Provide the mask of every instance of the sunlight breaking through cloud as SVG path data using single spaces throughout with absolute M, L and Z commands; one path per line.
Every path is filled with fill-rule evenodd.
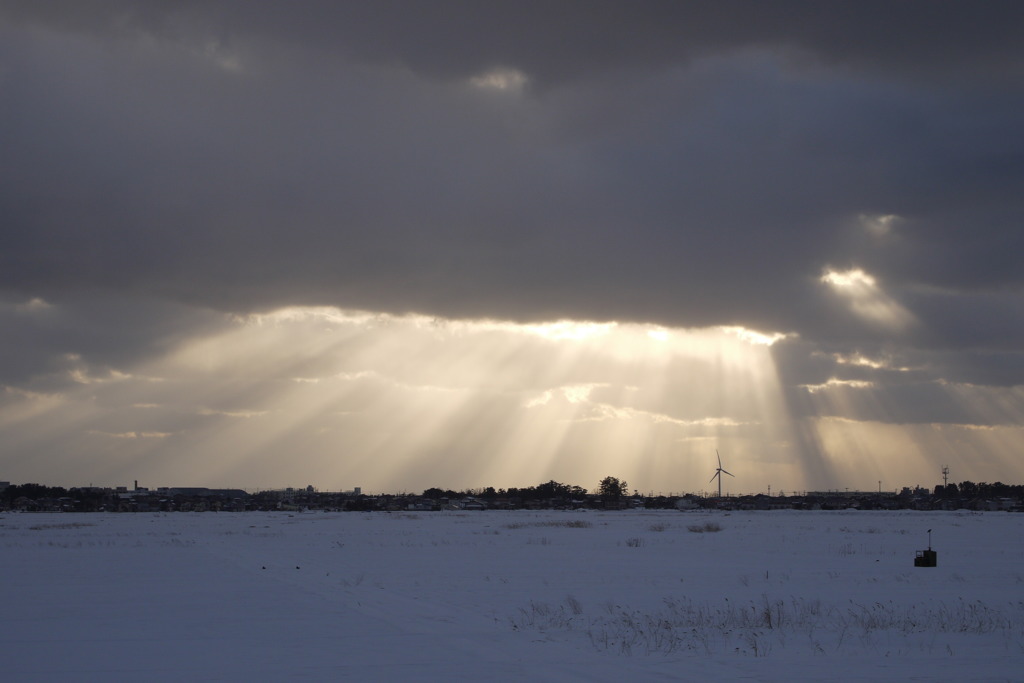
M 777 333 L 767 334 L 746 328 L 737 326 L 725 326 L 718 328 L 723 332 L 736 336 L 740 340 L 753 344 L 767 346 L 771 346 L 780 341 L 785 339 L 791 335 L 783 333 Z
M 876 370 L 883 369 L 892 370 L 900 372 L 906 372 L 911 369 L 905 366 L 897 367 L 893 367 L 891 358 L 871 358 L 860 353 L 847 354 L 835 353 L 831 357 L 837 364 L 850 366 L 870 368 Z
M 610 473 L 647 490 L 703 491 L 716 448 L 729 458 L 735 491 L 760 491 L 770 482 L 790 490 L 829 487 L 851 458 L 864 458 L 870 478 L 883 465 L 862 452 L 879 446 L 878 433 L 899 439 L 931 434 L 925 427 L 889 426 L 873 419 L 886 397 L 869 378 L 833 376 L 824 382 L 801 384 L 809 416 L 795 417 L 774 361 L 773 350 L 796 339 L 794 335 L 735 327 L 681 328 L 609 321 L 560 321 L 525 323 L 382 314 L 337 309 L 294 307 L 234 317 L 129 368 L 114 370 L 77 353 L 57 358 L 63 373 L 39 378 L 39 385 L 7 386 L 0 396 L 0 421 L 13 451 L 30 442 L 45 465 L 57 469 L 84 458 L 92 463 L 94 479 L 129 467 L 137 477 L 180 485 L 269 486 L 314 484 L 323 489 L 361 487 L 367 491 L 391 491 L 421 487 L 524 486 L 551 479 L 589 486 Z M 957 420 L 961 427 L 942 427 L 967 451 L 990 447 L 1009 454 L 1024 398 L 1019 392 L 939 383 L 951 403 L 978 406 L 977 430 L 969 417 Z M 823 355 L 839 366 L 869 372 L 887 370 L 888 358 L 849 353 Z M 892 465 L 892 476 L 921 464 L 911 460 Z M 983 421 L 981 413 L 1003 417 L 1006 427 Z M 838 278 L 859 287 L 867 279 L 847 274 Z
M 518 92 L 524 88 L 529 81 L 527 75 L 517 69 L 507 68 L 496 68 L 469 79 L 469 83 L 476 88 L 489 90 Z
M 26 312 L 36 312 L 45 311 L 51 309 L 52 305 L 39 297 L 35 297 L 22 304 L 18 304 L 15 308 L 19 311 Z
M 891 235 L 894 230 L 896 225 L 902 220 L 900 216 L 893 214 L 860 214 L 859 219 L 861 224 L 868 233 L 877 238 L 882 238 Z
M 864 290 L 869 290 L 876 287 L 876 282 L 874 278 L 860 269 L 853 269 L 846 271 L 836 271 L 828 268 L 821 278 L 822 281 L 837 288 L 844 288 Z
M 104 375 L 91 375 L 87 370 L 76 368 L 69 371 L 69 375 L 74 382 L 81 384 L 95 384 L 111 382 L 122 381 L 129 379 L 132 375 L 113 369 L 108 369 Z
M 832 377 L 824 383 L 811 385 L 811 384 L 800 385 L 805 389 L 812 394 L 838 387 L 847 387 L 851 388 L 864 389 L 873 387 L 874 383 L 870 381 L 858 380 L 844 380 Z
M 915 321 L 912 314 L 882 290 L 873 276 L 858 268 L 842 271 L 827 268 L 819 280 L 831 287 L 833 291 L 844 299 L 852 312 L 867 322 L 896 331 L 902 331 Z
M 96 430 L 89 430 L 87 433 L 91 435 L 102 436 L 117 439 L 163 439 L 172 436 L 171 432 L 123 432 L 115 433 Z
M 246 419 L 267 415 L 269 411 L 263 410 L 238 410 L 234 411 L 220 410 L 216 410 L 207 408 L 203 408 L 198 411 L 198 415 L 209 416 L 217 416 Z
M 549 478 L 588 483 L 612 472 L 645 485 L 683 491 L 701 479 L 716 443 L 735 457 L 783 448 L 768 459 L 792 471 L 796 456 L 778 444 L 787 444 L 785 404 L 768 349 L 785 336 L 740 328 L 674 329 L 642 324 L 567 320 L 524 324 L 493 320 L 450 320 L 418 315 L 395 316 L 330 308 L 292 307 L 229 319 L 219 331 L 198 336 L 127 372 L 109 371 L 114 381 L 99 382 L 83 357 L 72 358 L 84 383 L 63 404 L 50 404 L 50 440 L 68 444 L 84 433 L 122 442 L 123 447 L 109 453 L 80 439 L 73 450 L 97 448 L 91 455 L 110 467 L 134 456 L 147 477 L 167 480 L 186 472 L 204 483 L 217 476 L 248 487 L 297 477 L 331 486 L 360 485 L 369 490 L 435 484 L 448 486 L 527 485 Z M 154 375 L 170 379 L 156 383 L 146 380 Z M 22 413 L 37 422 L 41 412 Z M 132 442 L 152 445 L 133 451 Z M 246 472 L 260 470 L 260 482 Z
M 989 426 L 946 424 L 888 424 L 875 421 L 863 421 L 824 416 L 813 421 L 819 438 L 839 478 L 867 490 L 875 480 L 882 480 L 884 491 L 916 474 L 923 479 L 917 482 L 927 486 L 937 474 L 939 465 L 948 465 L 962 480 L 979 479 L 985 481 L 987 477 L 977 475 L 979 460 L 986 458 L 994 459 L 999 471 L 1008 471 L 1017 458 L 1024 431 L 1020 426 Z

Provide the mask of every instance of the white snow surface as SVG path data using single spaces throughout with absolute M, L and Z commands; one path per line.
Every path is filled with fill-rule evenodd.
M 741 681 L 1024 681 L 1024 516 L 1007 513 L 931 512 L 829 512 L 521 511 L 515 512 L 330 513 L 0 514 L 0 602 L 3 612 L 0 657 L 6 680 L 59 681 L 175 680 L 258 681 L 300 680 L 437 681 L 467 680 L 602 681 L 736 680 Z M 914 568 L 914 551 L 928 547 L 928 529 L 939 560 L 936 568 Z

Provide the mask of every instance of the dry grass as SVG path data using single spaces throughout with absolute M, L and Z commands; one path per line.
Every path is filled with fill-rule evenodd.
M 554 527 L 577 528 L 590 528 L 594 525 L 590 522 L 585 520 L 567 520 L 563 521 L 552 521 L 534 522 L 512 523 L 503 526 L 508 529 L 515 529 L 537 527 Z

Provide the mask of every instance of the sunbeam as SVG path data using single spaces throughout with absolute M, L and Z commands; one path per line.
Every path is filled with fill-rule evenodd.
M 938 434 L 956 434 L 962 452 L 991 447 L 1007 465 L 1020 430 L 985 431 L 967 428 L 982 414 L 1020 420 L 1021 392 L 1009 388 L 997 396 L 981 386 L 938 384 L 950 403 L 974 406 L 958 427 L 908 427 L 884 423 L 881 416 L 893 406 L 869 379 L 836 379 L 802 386 L 811 416 L 794 419 L 772 352 L 788 336 L 734 327 L 687 329 L 631 323 L 568 321 L 524 324 L 491 320 L 452 320 L 413 315 L 397 316 L 336 309 L 294 307 L 247 316 L 227 317 L 219 328 L 182 342 L 164 354 L 130 368 L 95 367 L 77 354 L 60 393 L 7 386 L 0 418 L 14 452 L 35 440 L 47 443 L 49 465 L 55 468 L 86 457 L 98 479 L 132 471 L 132 477 L 181 485 L 266 486 L 311 484 L 322 489 L 415 490 L 433 486 L 460 488 L 527 486 L 552 479 L 591 488 L 612 472 L 643 492 L 697 492 L 706 489 L 715 450 L 722 452 L 736 478 L 724 483 L 736 493 L 829 487 L 845 482 L 914 479 L 933 469 L 934 454 L 959 462 L 947 449 L 937 448 Z M 881 373 L 885 366 L 856 358 L 851 366 L 838 356 L 835 365 Z M 977 472 L 964 462 L 962 472 Z

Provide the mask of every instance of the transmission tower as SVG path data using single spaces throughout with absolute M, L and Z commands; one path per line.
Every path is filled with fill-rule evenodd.
M 947 466 L 943 466 L 941 472 L 942 470 L 943 480 L 944 484 L 943 485 L 945 489 L 948 485 L 948 481 L 949 467 Z

